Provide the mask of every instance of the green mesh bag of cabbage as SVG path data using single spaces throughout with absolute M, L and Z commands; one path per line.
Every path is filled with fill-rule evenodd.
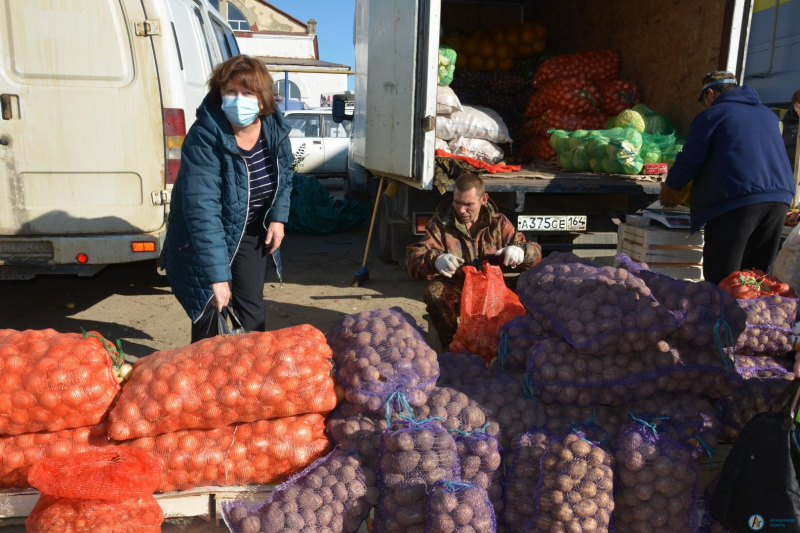
M 660 162 L 664 151 L 675 144 L 675 135 L 651 135 L 640 132 L 636 127 L 614 128 L 603 130 L 583 130 L 567 131 L 551 129 L 550 145 L 556 153 L 561 167 L 567 170 L 601 173 L 634 175 L 640 173 L 645 163 Z
M 453 79 L 455 69 L 457 54 L 455 50 L 448 46 L 440 46 L 438 57 L 438 86 L 449 86 Z

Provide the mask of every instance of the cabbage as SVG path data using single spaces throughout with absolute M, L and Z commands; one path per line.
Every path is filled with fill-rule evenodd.
M 666 135 L 672 132 L 672 128 L 669 119 L 663 115 L 653 114 L 645 118 L 645 132 L 649 134 L 653 134 Z
M 626 174 L 631 175 L 635 175 L 640 173 L 643 167 L 642 161 L 637 159 L 633 159 L 622 163 L 622 171 Z
M 638 131 L 632 128 L 626 128 L 622 134 L 622 139 L 627 141 L 634 146 L 635 150 L 634 151 L 638 153 L 642 148 L 643 144 L 643 139 L 642 134 Z
M 641 156 L 643 163 L 657 163 L 661 162 L 662 154 L 659 149 L 654 147 L 650 147 L 641 152 Z
M 632 127 L 641 132 L 645 132 L 645 124 L 643 116 L 635 111 L 631 110 L 625 110 L 616 117 L 614 124 L 617 127 Z
M 607 157 L 602 159 L 601 165 L 604 172 L 608 173 L 617 174 L 622 172 L 622 166 L 619 161 L 611 157 Z
M 549 141 L 552 149 L 558 154 L 560 154 L 568 149 L 569 136 L 568 132 L 561 130 L 557 130 L 552 133 Z
M 643 104 L 636 104 L 632 109 L 632 111 L 634 111 L 638 113 L 644 117 L 655 114 L 655 112 Z
M 598 173 L 603 172 L 603 168 L 602 163 L 603 159 L 594 157 L 590 159 L 590 165 L 592 172 L 594 172 Z
M 616 116 L 611 116 L 613 117 L 610 117 L 606 124 L 606 130 L 614 128 L 614 124 L 616 119 Z
M 569 140 L 569 149 L 574 150 L 580 147 L 585 147 L 586 143 L 586 139 L 590 133 L 586 130 L 576 130 L 571 133 Z
M 574 159 L 574 152 L 570 151 L 567 151 L 559 156 L 559 163 L 563 169 L 571 170 L 575 170 Z
M 597 136 L 589 140 L 587 144 L 587 149 L 592 158 L 601 158 L 605 156 L 607 147 L 609 140 L 606 136 Z
M 576 170 L 585 171 L 591 171 L 590 158 L 588 151 L 584 147 L 579 147 L 575 152 L 573 162 Z

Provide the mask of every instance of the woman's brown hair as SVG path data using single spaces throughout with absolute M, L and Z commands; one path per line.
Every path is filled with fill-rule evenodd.
M 211 100 L 211 104 L 217 107 L 221 106 L 222 102 L 221 91 L 231 82 L 238 82 L 245 88 L 256 94 L 261 105 L 259 115 L 264 116 L 272 114 L 276 110 L 276 105 L 273 90 L 273 80 L 263 63 L 257 59 L 244 55 L 238 55 L 218 65 L 213 71 L 208 83 Z
M 797 90 L 793 95 L 791 100 L 793 105 L 797 105 L 800 104 L 800 90 Z

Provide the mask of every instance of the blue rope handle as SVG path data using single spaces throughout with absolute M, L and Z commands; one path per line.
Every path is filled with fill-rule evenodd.
M 445 481 L 441 484 L 445 490 L 449 492 L 459 492 L 466 489 L 472 488 L 475 486 L 468 483 L 456 481 Z
M 570 420 L 570 425 L 574 427 L 592 424 L 596 421 L 597 417 L 597 411 L 595 408 L 593 411 L 593 415 L 588 419 L 584 422 L 571 422 Z
M 735 348 L 735 342 L 731 328 L 725 319 L 720 317 L 715 320 L 713 328 L 715 345 L 723 363 L 723 367 L 726 372 L 729 370 L 729 365 L 727 351 L 729 348 L 731 352 L 731 359 L 735 360 L 736 353 Z M 723 340 L 720 334 L 720 329 L 724 327 L 725 342 L 726 340 L 728 344 L 727 348 L 723 344 Z
M 711 463 L 713 454 L 716 453 L 716 450 L 708 445 L 704 440 L 698 433 L 694 433 L 693 437 L 697 438 L 704 449 L 709 461 L 709 470 L 713 471 L 713 466 Z
M 505 371 L 504 363 L 507 356 L 507 350 L 508 334 L 507 329 L 503 328 L 500 333 L 498 348 L 498 357 L 500 364 L 501 370 Z
M 534 394 L 533 386 L 530 380 L 530 375 L 528 374 L 525 379 L 523 390 L 525 397 L 533 401 L 538 408 L 538 402 L 535 397 Z
M 629 410 L 628 416 L 633 420 L 643 425 L 652 430 L 654 436 L 657 436 L 658 434 L 655 424 L 648 422 L 648 420 L 652 421 L 657 420 L 668 420 L 671 418 L 667 416 L 661 417 L 646 417 L 638 418 Z
M 491 422 L 486 422 L 482 427 L 471 432 L 468 432 L 456 429 L 449 429 L 448 432 L 456 434 L 463 436 L 471 436 L 477 434 L 485 434 L 486 430 L 490 423 Z
M 414 417 L 413 411 L 404 393 L 400 391 L 395 391 L 390 395 L 385 404 L 385 415 L 388 426 L 391 427 L 391 407 L 393 401 L 397 401 L 398 407 L 398 415 L 403 418 Z M 403 414 L 405 411 L 406 415 Z

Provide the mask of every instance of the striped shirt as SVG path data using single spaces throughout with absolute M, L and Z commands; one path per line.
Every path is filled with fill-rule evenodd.
M 239 149 L 241 154 L 245 159 L 249 173 L 250 195 L 248 210 L 247 225 L 264 217 L 264 207 L 271 205 L 276 191 L 277 179 L 266 142 L 262 134 L 252 150 Z

